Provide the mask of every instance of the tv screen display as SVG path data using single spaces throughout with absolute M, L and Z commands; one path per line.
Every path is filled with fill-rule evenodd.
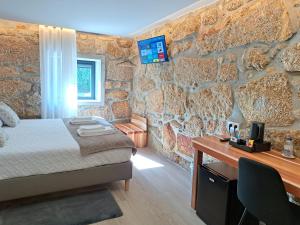
M 160 36 L 144 40 L 138 41 L 138 45 L 140 56 L 141 62 L 142 64 L 157 63 L 164 62 L 168 61 L 167 49 L 166 45 L 165 36 L 163 35 L 161 36 Z

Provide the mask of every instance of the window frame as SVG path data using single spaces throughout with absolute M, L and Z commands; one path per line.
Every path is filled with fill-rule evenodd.
M 78 105 L 91 105 L 104 106 L 105 104 L 105 57 L 100 55 L 88 55 L 78 54 L 77 58 L 77 62 L 78 60 L 85 61 L 90 61 L 95 62 L 95 99 L 78 99 Z

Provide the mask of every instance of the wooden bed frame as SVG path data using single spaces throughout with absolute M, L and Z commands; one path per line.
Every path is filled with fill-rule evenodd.
M 0 181 L 0 202 L 3 202 L 18 199 L 29 197 L 64 191 L 81 188 L 118 181 L 125 180 L 125 191 L 129 191 L 129 183 L 132 176 L 132 161 L 126 161 L 128 162 L 107 165 L 72 171 L 55 173 L 42 175 L 38 175 L 8 179 Z

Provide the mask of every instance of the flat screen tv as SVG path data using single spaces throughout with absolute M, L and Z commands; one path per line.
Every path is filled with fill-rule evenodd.
M 138 45 L 140 56 L 141 62 L 142 64 L 159 63 L 168 61 L 167 47 L 166 46 L 165 35 L 161 35 L 163 36 L 160 36 L 144 40 L 138 41 Z

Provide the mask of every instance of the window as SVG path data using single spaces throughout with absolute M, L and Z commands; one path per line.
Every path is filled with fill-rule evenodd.
M 95 100 L 95 70 L 96 64 L 95 66 L 95 61 L 90 61 L 78 60 L 77 63 L 77 69 L 78 89 L 78 99 L 81 100 Z
M 78 58 L 77 63 L 77 78 L 78 100 L 79 104 L 99 104 L 103 105 L 104 103 L 104 59 L 100 58 L 95 59 L 85 58 Z

